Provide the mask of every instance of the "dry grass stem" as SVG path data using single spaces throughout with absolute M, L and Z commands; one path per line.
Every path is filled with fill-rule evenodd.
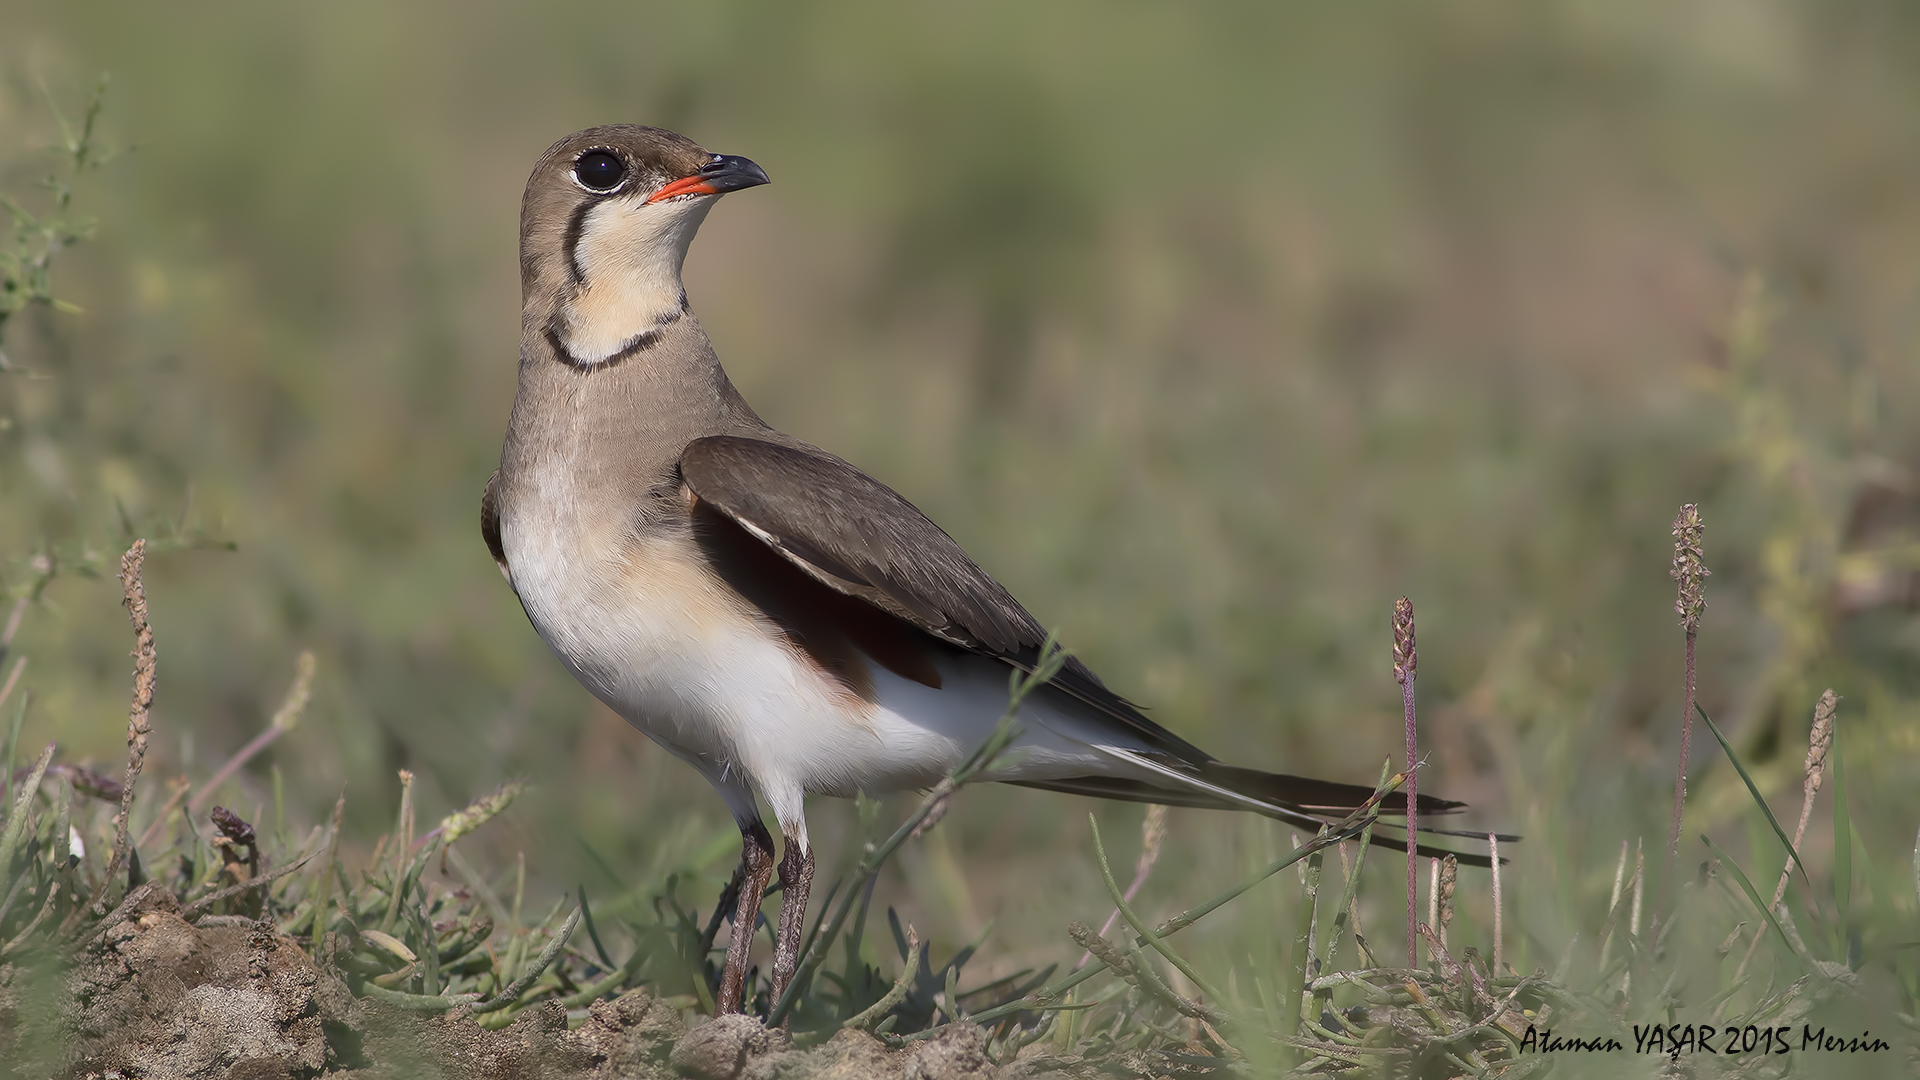
M 1703 561 L 1702 539 L 1704 528 L 1697 504 L 1683 504 L 1673 523 L 1674 551 L 1670 574 L 1677 587 L 1675 610 L 1685 634 L 1685 659 L 1683 712 L 1666 873 L 1663 877 L 1663 895 L 1671 897 L 1678 842 L 1682 826 L 1696 686 L 1696 644 L 1699 622 L 1705 608 L 1704 581 L 1710 574 Z
M 0 705 L 4 705 L 11 695 L 20 679 L 28 658 L 23 656 L 17 659 L 12 666 L 4 683 L 0 685 Z
M 1490 856 L 1491 886 L 1493 910 L 1493 935 L 1492 972 L 1497 978 L 1503 969 L 1503 902 L 1500 852 L 1497 833 L 1488 833 Z
M 1440 860 L 1436 858 L 1428 858 L 1427 906 L 1425 926 L 1438 927 L 1440 920 L 1440 877 L 1441 873 Z
M 1794 851 L 1798 851 L 1804 839 L 1816 798 L 1823 785 L 1825 767 L 1832 747 L 1838 698 L 1833 689 L 1828 687 L 1816 703 L 1809 738 L 1809 749 L 1804 761 L 1803 801 L 1794 836 Z M 1773 895 L 1773 904 L 1780 904 L 1787 889 L 1796 861 L 1791 851 Z
M 1776 910 L 1780 908 L 1796 865 L 1794 854 L 1801 848 L 1817 796 L 1823 785 L 1825 769 L 1832 745 L 1838 697 L 1832 688 L 1827 688 L 1816 703 L 1809 738 L 1809 749 L 1804 760 L 1803 801 L 1791 848 L 1769 905 Z M 1756 932 L 1734 975 L 1736 982 L 1744 975 L 1767 929 L 1761 925 Z
M 299 870 L 312 860 L 318 852 L 311 851 L 295 861 L 272 871 L 209 894 L 182 908 L 181 917 L 191 920 L 194 915 L 222 901 L 239 896 L 253 889 L 262 889 Z
M 1631 847 L 1630 841 L 1622 839 L 1612 886 L 1607 907 L 1609 929 L 1615 920 L 1614 915 L 1621 910 L 1621 901 L 1628 883 L 1627 869 Z M 1608 933 L 1602 937 L 1598 961 L 1599 965 L 1603 970 L 1608 966 L 1612 945 L 1612 935 Z
M 373 850 L 361 871 L 363 876 L 369 874 L 378 867 L 385 851 L 386 846 L 391 838 L 390 834 L 382 834 L 377 839 Z
M 24 595 L 17 598 L 10 611 L 4 629 L 0 629 L 0 655 L 10 648 L 20 626 L 29 603 L 29 597 Z
M 1413 606 L 1408 598 L 1404 596 L 1395 603 L 1393 625 L 1393 668 L 1395 677 L 1402 688 L 1405 733 L 1406 815 L 1406 911 L 1408 963 L 1411 968 L 1418 968 L 1417 898 L 1417 727 L 1415 705 L 1415 682 L 1417 674 L 1417 654 Z
M 1615 874 L 1607 908 L 1611 910 L 1617 906 L 1623 893 L 1626 882 L 1626 871 L 1631 845 L 1628 840 L 1622 839 L 1620 853 L 1617 861 Z
M 131 848 L 129 836 L 130 817 L 137 779 L 143 766 L 150 731 L 149 716 L 155 689 L 157 657 L 141 575 L 146 548 L 145 539 L 137 539 L 122 558 L 120 578 L 123 585 L 123 602 L 134 629 L 135 680 L 129 715 L 127 742 L 128 748 L 119 811 L 115 818 L 115 841 L 113 851 L 91 906 L 96 915 L 105 913 L 108 893 L 119 870 L 127 865 Z
M 302 651 L 297 658 L 295 676 L 286 696 L 267 727 L 227 760 L 200 788 L 188 803 L 190 812 L 198 812 L 216 793 L 218 789 L 251 759 L 296 726 L 310 699 L 312 682 L 316 664 L 312 651 Z
M 1632 903 L 1629 922 L 1629 935 L 1637 940 L 1640 935 L 1641 920 L 1645 878 L 1643 841 L 1636 841 L 1635 867 L 1632 883 Z
M 192 785 L 183 775 L 173 787 L 171 794 L 159 812 L 149 824 L 138 839 L 137 846 L 143 848 L 150 846 L 160 835 L 166 823 L 180 804 L 194 790 Z
M 1437 920 L 1435 924 L 1443 947 L 1449 947 L 1449 927 L 1454 918 L 1455 910 L 1453 899 L 1456 887 L 1458 871 L 1458 861 L 1454 856 L 1450 855 L 1436 862 Z

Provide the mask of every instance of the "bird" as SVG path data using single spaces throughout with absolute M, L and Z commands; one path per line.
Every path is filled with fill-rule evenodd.
M 626 124 L 591 127 L 558 140 L 533 166 L 521 205 L 522 334 L 517 385 L 498 468 L 484 483 L 482 537 L 537 633 L 581 684 L 615 713 L 708 779 L 742 831 L 742 857 L 716 1011 L 742 1011 L 749 946 L 774 866 L 773 839 L 758 810 L 764 801 L 783 837 L 771 996 L 779 1002 L 795 974 L 814 864 L 804 800 L 931 788 L 992 733 L 1007 707 L 1010 672 L 1033 671 L 1048 637 L 1040 622 L 909 500 L 841 458 L 766 424 L 734 387 L 687 300 L 681 269 L 698 228 L 722 195 L 770 183 L 766 171 L 746 157 L 710 153 L 688 138 L 660 128 Z M 1373 788 L 1255 770 L 1219 761 L 1153 721 L 1073 656 L 1020 706 L 1014 752 L 992 778 L 1051 791 L 1166 805 L 1247 810 L 1311 829 L 1366 802 Z M 1421 815 L 1456 812 L 1465 804 L 1420 795 Z M 1405 814 L 1405 796 L 1390 795 L 1381 809 Z

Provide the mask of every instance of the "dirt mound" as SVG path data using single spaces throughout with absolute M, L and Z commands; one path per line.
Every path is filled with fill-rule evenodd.
M 173 1080 L 275 1080 L 326 1076 L 370 1080 L 615 1080 L 684 1077 L 708 1080 L 1006 1080 L 1094 1075 L 1079 1061 L 1032 1056 L 998 1067 L 988 1058 L 985 1035 L 972 1025 L 950 1025 L 929 1038 L 892 1049 L 866 1033 L 845 1029 L 817 1047 L 801 1050 L 748 1016 L 719 1017 L 688 1029 L 679 1010 L 641 990 L 594 1004 L 576 1027 L 557 1003 L 528 1011 L 501 1031 L 482 1029 L 464 1009 L 430 1016 L 355 997 L 339 974 L 315 965 L 300 945 L 264 922 L 233 918 L 189 922 L 169 891 L 143 887 L 102 924 L 54 984 L 43 978 L 52 962 L 0 967 L 0 1052 L 9 1063 L 0 1075 Z
M 316 1075 L 339 1060 L 333 1045 L 343 1041 L 359 1021 L 360 1007 L 341 980 L 317 970 L 298 945 L 263 923 L 198 926 L 188 923 L 170 892 L 148 887 L 135 893 L 87 942 L 66 972 L 63 987 L 46 986 L 43 973 L 54 961 L 7 973 L 8 1001 L 0 1002 L 0 1031 L 9 1028 L 22 1058 L 14 1074 L 149 1077 L 261 1077 Z M 54 1015 L 21 1016 L 26 999 L 52 990 L 65 1000 Z

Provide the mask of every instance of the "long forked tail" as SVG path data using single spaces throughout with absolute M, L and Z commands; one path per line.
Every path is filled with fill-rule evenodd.
M 1155 781 L 1125 777 L 1094 775 L 1067 778 L 1009 781 L 1023 786 L 1110 799 L 1208 809 L 1246 810 L 1315 831 L 1330 819 L 1336 821 L 1373 796 L 1373 788 L 1236 767 L 1214 761 L 1169 763 L 1159 757 L 1119 748 L 1100 748 L 1155 775 Z M 1420 794 L 1417 801 L 1420 819 L 1460 812 L 1467 804 Z M 1464 865 L 1490 867 L 1488 855 L 1453 851 L 1422 844 L 1416 849 L 1421 856 L 1437 858 L 1452 854 Z M 1406 810 L 1406 795 L 1395 791 L 1380 803 L 1381 813 L 1403 815 Z M 1370 841 L 1376 846 L 1405 851 L 1405 841 L 1375 832 Z M 1425 834 L 1482 838 L 1487 833 L 1420 827 Z M 1498 835 L 1502 842 L 1517 841 L 1518 836 Z

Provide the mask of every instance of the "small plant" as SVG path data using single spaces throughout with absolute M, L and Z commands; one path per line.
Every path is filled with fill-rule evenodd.
M 60 127 L 59 166 L 41 179 L 40 184 L 50 195 L 50 208 L 36 215 L 11 196 L 0 194 L 0 204 L 12 217 L 11 242 L 0 249 L 0 346 L 3 342 L 9 318 L 30 306 L 41 305 L 75 313 L 80 309 L 54 295 L 51 278 L 52 265 L 61 251 L 91 238 L 98 224 L 93 218 L 73 213 L 72 202 L 76 183 L 83 175 L 112 159 L 113 153 L 103 151 L 96 138 L 96 125 L 102 110 L 108 79 L 102 75 L 85 105 L 79 125 L 70 124 L 49 94 L 48 105 Z M 0 372 L 13 367 L 0 347 Z

